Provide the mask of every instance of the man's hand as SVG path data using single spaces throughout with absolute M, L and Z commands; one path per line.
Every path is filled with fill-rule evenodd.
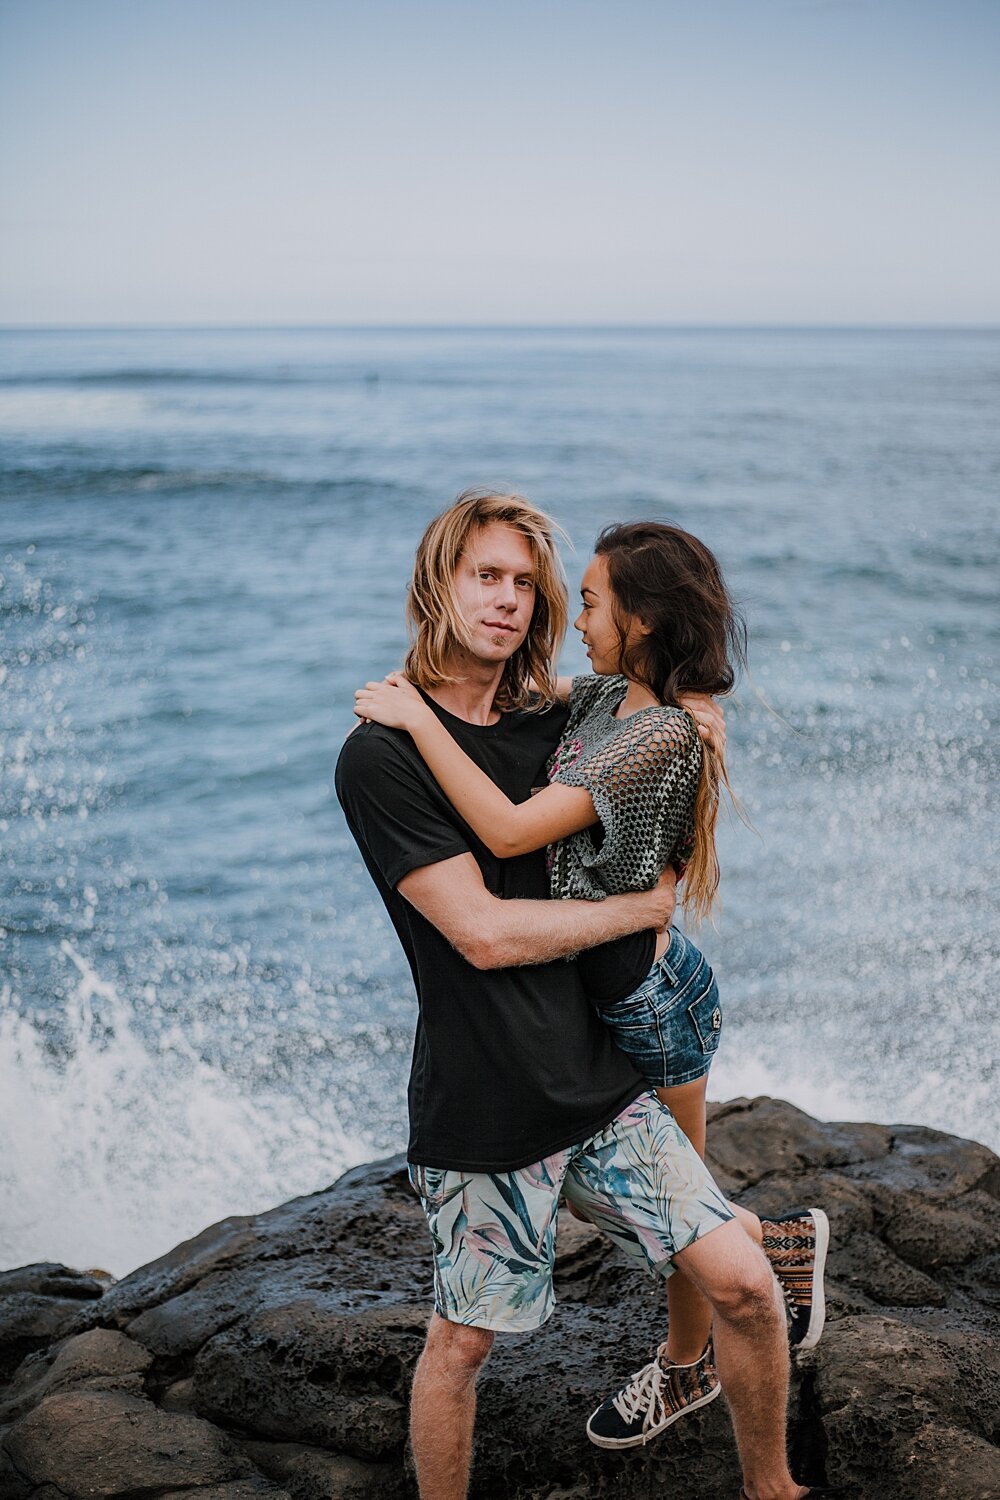
M 726 745 L 726 730 L 724 714 L 716 699 L 706 694 L 695 693 L 679 695 L 678 704 L 695 718 L 699 734 L 718 755 L 724 756 Z
M 676 908 L 676 894 L 677 874 L 672 865 L 666 868 L 656 885 L 648 893 L 643 893 L 650 903 L 650 914 L 649 927 L 660 932 L 670 925 Z

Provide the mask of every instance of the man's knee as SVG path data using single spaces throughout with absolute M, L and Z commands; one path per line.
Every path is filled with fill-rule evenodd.
M 687 1273 L 710 1302 L 716 1313 L 728 1322 L 744 1326 L 756 1325 L 762 1329 L 771 1323 L 780 1323 L 782 1316 L 779 1291 L 770 1267 L 763 1252 L 733 1223 L 715 1230 L 694 1243 L 677 1258 L 677 1265 Z
M 780 1294 L 771 1271 L 765 1260 L 761 1267 L 741 1265 L 731 1280 L 716 1287 L 710 1299 L 716 1314 L 731 1324 L 748 1328 L 756 1327 L 762 1330 L 768 1326 L 778 1324 L 782 1316 L 779 1301 Z
M 428 1328 L 424 1356 L 440 1370 L 458 1379 L 473 1378 L 488 1358 L 495 1336 L 491 1330 L 450 1322 L 434 1313 Z

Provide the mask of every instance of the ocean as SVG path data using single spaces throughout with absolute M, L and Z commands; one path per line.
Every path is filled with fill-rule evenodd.
M 771 1092 L 825 1118 L 920 1122 L 999 1145 L 997 824 L 990 795 L 998 770 L 1000 331 L 751 330 L 747 329 L 5 331 L 0 337 L 0 623 L 0 1265 L 54 1259 L 124 1273 L 227 1214 L 249 1213 L 326 1185 L 353 1163 L 401 1148 L 415 1005 L 403 957 L 347 832 L 332 787 L 355 686 L 400 664 L 408 564 L 426 521 L 469 484 L 517 488 L 552 512 L 569 535 L 565 558 L 574 592 L 597 530 L 611 520 L 654 516 L 692 529 L 716 551 L 749 621 L 751 673 L 729 706 L 730 773 L 755 827 L 722 825 L 723 913 L 699 935 L 718 975 L 727 1015 L 710 1097 Z M 587 670 L 575 638 L 565 645 L 564 670 Z

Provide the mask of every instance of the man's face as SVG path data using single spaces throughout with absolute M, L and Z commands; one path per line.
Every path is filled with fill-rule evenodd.
M 479 660 L 500 664 L 510 658 L 524 641 L 531 623 L 535 602 L 535 570 L 531 547 L 526 537 L 506 524 L 493 522 L 472 533 L 457 568 L 453 584 L 455 601 L 469 631 L 472 653 Z

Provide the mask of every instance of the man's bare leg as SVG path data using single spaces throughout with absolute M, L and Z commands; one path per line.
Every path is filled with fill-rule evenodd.
M 677 1255 L 675 1263 L 711 1303 L 714 1311 L 715 1354 L 720 1380 L 730 1408 L 748 1500 L 798 1500 L 809 1492 L 793 1480 L 787 1465 L 786 1428 L 789 1363 L 785 1313 L 781 1294 L 766 1258 L 736 1221 L 731 1221 L 705 1235 Z
M 476 1405 L 476 1378 L 492 1347 L 494 1334 L 488 1330 L 448 1322 L 434 1312 L 429 1325 L 425 1346 L 415 1371 L 411 1394 L 410 1435 L 421 1500 L 465 1500 L 468 1489 Z
M 682 1274 L 669 1277 L 667 1284 L 668 1325 L 667 1358 L 676 1364 L 687 1365 L 697 1361 L 705 1350 L 712 1324 L 712 1310 L 708 1302 L 687 1277 Z M 680 1127 L 700 1156 L 704 1159 L 706 1146 L 706 1113 L 705 1100 L 708 1074 L 690 1083 L 656 1088 L 657 1097 L 670 1109 Z M 758 1217 L 737 1205 L 729 1204 L 738 1221 L 758 1246 L 762 1241 L 763 1231 Z

